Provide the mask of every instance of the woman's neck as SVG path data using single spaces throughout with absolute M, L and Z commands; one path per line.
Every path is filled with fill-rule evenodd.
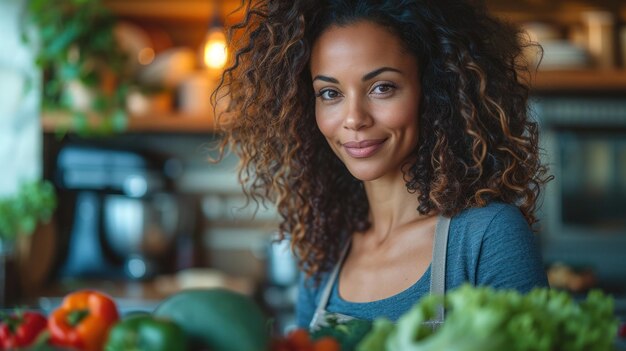
M 394 232 L 401 231 L 403 227 L 413 224 L 421 220 L 432 217 L 432 215 L 421 215 L 417 210 L 419 203 L 416 193 L 409 193 L 401 173 L 400 175 L 393 177 L 388 177 L 375 180 L 364 184 L 365 189 L 369 203 L 371 228 L 368 230 L 368 234 L 372 234 L 377 242 L 384 243 Z

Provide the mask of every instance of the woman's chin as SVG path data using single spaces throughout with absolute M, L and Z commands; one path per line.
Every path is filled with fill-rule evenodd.
M 370 168 L 368 169 L 358 169 L 348 168 L 349 172 L 353 175 L 352 176 L 359 180 L 364 182 L 373 181 L 380 178 L 382 175 L 376 170 Z

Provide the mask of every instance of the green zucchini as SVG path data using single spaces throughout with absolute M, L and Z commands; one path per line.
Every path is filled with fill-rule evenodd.
M 225 289 L 192 289 L 182 291 L 164 300 L 154 311 L 153 315 L 166 318 L 174 322 L 184 330 L 189 341 L 196 347 L 203 347 L 215 351 L 264 351 L 268 349 L 270 340 L 270 333 L 268 320 L 257 304 L 250 297 Z

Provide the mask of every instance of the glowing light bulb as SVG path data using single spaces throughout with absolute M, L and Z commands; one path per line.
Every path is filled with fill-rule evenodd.
M 211 69 L 221 69 L 225 66 L 228 56 L 228 52 L 226 44 L 226 38 L 222 30 L 218 29 L 213 29 L 208 34 L 204 45 L 203 52 L 204 64 Z

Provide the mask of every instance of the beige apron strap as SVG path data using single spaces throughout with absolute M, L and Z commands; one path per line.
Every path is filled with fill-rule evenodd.
M 315 329 L 317 325 L 321 323 L 320 318 L 323 318 L 326 312 L 325 310 L 329 300 L 335 280 L 336 280 L 341 267 L 349 249 L 351 241 L 349 241 L 345 246 L 340 256 L 340 257 L 327 281 L 321 296 L 320 301 L 317 306 L 314 314 L 309 326 L 310 329 Z
M 445 280 L 446 268 L 447 246 L 450 223 L 450 218 L 439 216 L 435 231 L 433 250 L 431 271 L 430 290 L 430 294 L 445 295 Z M 445 318 L 445 313 L 444 306 L 442 305 L 437 308 L 435 318 L 431 321 L 435 324 L 439 324 L 443 322 Z

